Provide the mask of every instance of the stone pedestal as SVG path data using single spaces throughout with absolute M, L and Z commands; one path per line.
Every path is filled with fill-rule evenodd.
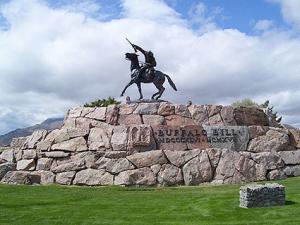
M 0 183 L 32 184 L 38 181 L 42 184 L 57 183 L 61 184 L 92 185 L 161 186 L 168 185 L 198 185 L 202 183 L 225 184 L 231 184 L 280 179 L 291 176 L 300 176 L 300 130 L 295 129 L 290 131 L 285 128 L 276 128 L 268 126 L 264 112 L 258 108 L 244 107 L 235 108 L 231 106 L 211 105 L 175 104 L 163 101 L 142 100 L 128 104 L 112 105 L 105 107 L 77 107 L 69 110 L 65 118 L 63 127 L 49 132 L 45 130 L 37 130 L 30 137 L 14 139 L 10 146 L 0 152 Z M 252 190 L 254 198 L 256 192 Z M 252 198 L 249 193 L 250 203 Z M 249 207 L 247 202 L 244 207 Z

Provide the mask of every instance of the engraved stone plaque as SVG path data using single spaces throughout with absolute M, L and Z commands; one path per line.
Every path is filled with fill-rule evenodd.
M 198 125 L 178 126 L 161 125 L 159 126 L 153 126 L 154 133 L 155 139 L 159 149 L 166 150 L 179 150 L 179 151 L 191 149 L 202 148 L 206 148 L 210 147 L 206 134 L 206 132 L 202 127 Z
M 249 140 L 249 131 L 248 127 L 244 126 L 203 126 L 204 130 L 206 131 L 208 140 L 212 147 L 217 148 L 225 148 L 229 150 L 236 151 L 246 151 Z

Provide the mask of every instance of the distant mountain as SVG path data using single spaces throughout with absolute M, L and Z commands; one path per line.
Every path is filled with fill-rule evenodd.
M 6 134 L 0 136 L 0 146 L 4 146 L 9 145 L 13 137 L 14 138 L 28 136 L 32 134 L 35 130 L 42 129 L 49 130 L 53 130 L 62 126 L 63 122 L 63 118 L 51 118 L 46 120 L 40 124 L 37 124 L 33 126 L 25 128 L 19 129 L 17 129 Z

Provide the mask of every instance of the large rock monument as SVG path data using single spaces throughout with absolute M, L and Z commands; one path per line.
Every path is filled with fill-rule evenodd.
M 3 151 L 0 156 L 0 177 L 1 183 L 15 184 L 48 184 L 55 183 L 69 185 L 108 185 L 145 186 L 198 185 L 202 183 L 228 184 L 280 179 L 291 176 L 300 176 L 300 130 L 269 126 L 269 122 L 265 113 L 257 108 L 237 107 L 214 105 L 184 105 L 165 102 L 154 102 L 150 103 L 133 103 L 94 108 L 82 107 L 73 108 L 68 111 L 62 127 L 53 131 L 39 130 L 34 132 L 30 137 L 14 139 L 8 148 Z

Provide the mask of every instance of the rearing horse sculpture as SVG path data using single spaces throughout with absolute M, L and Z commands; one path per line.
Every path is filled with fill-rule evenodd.
M 136 83 L 137 86 L 139 91 L 140 97 L 139 99 L 143 99 L 143 97 L 141 87 L 141 83 L 153 83 L 156 87 L 158 90 L 158 92 L 152 95 L 152 99 L 156 99 L 156 100 L 160 98 L 165 90 L 163 86 L 166 77 L 171 87 L 176 91 L 178 90 L 177 89 L 174 83 L 168 75 L 161 72 L 162 71 L 154 70 L 154 76 L 149 76 L 147 75 L 147 71 L 145 71 L 141 74 L 140 75 L 141 67 L 139 63 L 138 56 L 138 55 L 134 53 L 126 53 L 124 58 L 132 62 L 130 67 L 131 71 L 131 80 L 126 86 L 122 92 L 121 96 L 123 96 L 127 88 L 133 84 Z

